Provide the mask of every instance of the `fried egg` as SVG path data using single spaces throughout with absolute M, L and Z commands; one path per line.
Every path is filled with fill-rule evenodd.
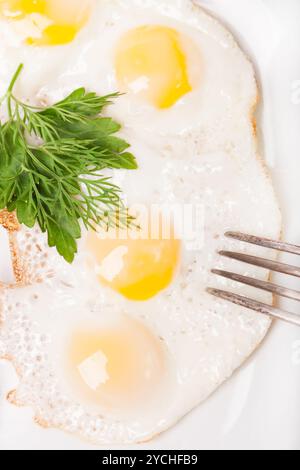
M 63 2 L 58 0 L 0 0 L 0 15 L 4 21 L 8 22 L 9 26 L 19 37 L 25 44 L 33 46 L 49 46 L 66 44 L 74 40 L 77 34 L 89 19 L 92 4 L 92 0 L 64 0 Z
M 0 57 L 8 66 L 0 72 L 1 87 L 7 84 L 21 57 L 25 63 L 25 72 L 18 85 L 17 94 L 35 104 L 54 102 L 79 85 L 103 93 L 119 90 L 125 93 L 107 112 L 123 123 L 123 134 L 131 144 L 139 165 L 139 170 L 107 172 L 124 192 L 125 202 L 136 211 L 141 230 L 115 236 L 101 231 L 84 232 L 75 262 L 70 266 L 60 258 L 37 228 L 31 231 L 21 227 L 11 234 L 15 272 L 22 278 L 18 285 L 1 289 L 0 332 L 0 356 L 10 360 L 19 374 L 19 386 L 7 396 L 12 404 L 33 407 L 36 422 L 45 427 L 55 427 L 99 444 L 143 442 L 167 429 L 209 396 L 243 363 L 262 341 L 270 325 L 268 318 L 211 297 L 205 290 L 211 284 L 271 303 L 271 295 L 213 276 L 211 269 L 216 267 L 229 269 L 245 275 L 267 279 L 269 272 L 221 259 L 217 251 L 224 248 L 273 258 L 275 253 L 226 240 L 223 234 L 229 229 L 275 238 L 280 236 L 281 218 L 272 183 L 258 152 L 253 113 L 258 94 L 253 68 L 230 34 L 218 22 L 189 0 L 110 0 L 100 0 L 91 6 L 89 18 L 76 37 L 67 44 L 53 45 L 25 40 L 21 48 L 11 39 L 19 34 L 15 29 L 7 36 L 1 31 Z M 158 213 L 155 237 L 146 214 Z M 3 18 L 6 28 L 11 29 L 14 19 Z M 173 208 L 179 208 L 179 218 L 169 216 Z M 183 225 L 187 230 L 179 230 L 182 217 L 187 218 Z

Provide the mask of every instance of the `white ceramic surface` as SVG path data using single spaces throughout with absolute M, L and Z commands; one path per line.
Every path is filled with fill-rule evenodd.
M 204 404 L 192 412 L 174 428 L 153 441 L 137 448 L 152 449 L 273 449 L 300 450 L 300 332 L 298 328 L 280 323 L 276 323 L 262 346 L 240 371 Z M 255 63 L 261 84 L 263 99 L 260 108 L 259 119 L 263 134 L 262 142 L 268 162 L 272 169 L 284 216 L 284 238 L 300 245 L 300 21 L 300 0 L 199 0 L 201 4 L 226 23 L 232 30 Z M 96 449 L 56 430 L 43 430 L 36 426 L 31 420 L 32 412 L 28 409 L 16 409 L 5 402 L 5 394 L 17 384 L 17 377 L 9 364 L 0 361 L 0 449 Z M 1 264 L 0 277 L 10 277 L 5 257 L 5 235 L 0 231 Z M 283 307 L 300 311 L 300 306 L 291 302 L 283 302 Z M 280 279 L 286 284 L 299 289 L 299 281 Z

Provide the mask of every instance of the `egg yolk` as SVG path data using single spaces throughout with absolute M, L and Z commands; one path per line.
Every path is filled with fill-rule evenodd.
M 173 106 L 179 99 L 192 90 L 190 82 L 187 64 L 187 60 L 181 39 L 181 35 L 174 29 L 167 27 L 166 26 L 144 26 L 130 31 L 121 38 L 117 48 L 115 64 L 117 78 L 120 87 L 122 91 L 130 91 L 137 94 L 141 93 L 147 98 L 149 102 L 158 108 L 163 109 Z
M 45 46 L 61 45 L 71 42 L 89 19 L 92 0 L 4 0 L 0 0 L 0 15 L 22 26 L 18 31 L 21 31 L 25 38 L 26 43 L 30 45 Z
M 101 283 L 111 288 L 130 300 L 141 301 L 148 300 L 170 285 L 176 273 L 180 258 L 181 242 L 173 236 L 168 239 L 164 239 L 161 235 L 155 239 L 149 238 L 135 240 L 129 237 L 118 237 L 114 238 L 110 237 L 100 237 L 98 233 L 94 232 L 90 232 L 88 236 L 88 250 L 92 255 L 98 277 Z
M 124 316 L 122 320 L 107 328 L 84 328 L 74 332 L 70 339 L 68 350 L 68 369 L 75 391 L 86 401 L 92 404 L 103 406 L 109 409 L 126 409 L 136 405 L 140 402 L 144 403 L 145 399 L 150 399 L 153 394 L 162 381 L 165 371 L 165 353 L 161 341 L 146 327 L 137 321 Z

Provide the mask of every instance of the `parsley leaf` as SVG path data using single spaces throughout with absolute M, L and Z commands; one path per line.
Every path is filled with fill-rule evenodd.
M 1 103 L 6 102 L 9 116 L 7 122 L 0 124 L 0 209 L 6 208 L 10 212 L 15 211 L 19 222 L 31 228 L 37 223 L 43 232 L 47 233 L 49 246 L 56 247 L 58 253 L 71 263 L 77 252 L 77 241 L 82 235 L 82 225 L 87 229 L 95 229 L 100 226 L 107 228 L 111 226 L 131 226 L 133 221 L 122 201 L 121 190 L 108 178 L 101 175 L 103 169 L 122 169 L 133 170 L 137 168 L 136 158 L 128 151 L 130 145 L 117 135 L 121 128 L 120 124 L 111 119 L 102 115 L 103 110 L 117 98 L 119 94 L 103 96 L 88 92 L 83 88 L 74 91 L 63 100 L 44 109 L 33 107 L 18 100 L 13 93 L 14 86 L 23 68 L 22 64 L 14 76 L 8 90 Z

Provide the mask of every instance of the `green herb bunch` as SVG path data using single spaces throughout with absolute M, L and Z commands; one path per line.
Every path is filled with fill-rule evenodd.
M 76 90 L 63 100 L 47 108 L 37 108 L 21 102 L 13 95 L 14 86 L 23 68 L 21 64 L 0 104 L 8 107 L 8 120 L 4 123 L 0 123 L 0 210 L 5 208 L 10 212 L 15 211 L 19 222 L 31 228 L 37 223 L 43 232 L 47 232 L 49 247 L 55 247 L 61 256 L 71 263 L 77 251 L 77 240 L 81 238 L 82 227 L 94 229 L 98 227 L 131 226 L 132 220 L 122 201 L 120 188 L 114 185 L 109 177 L 100 176 L 103 169 L 137 169 L 137 164 L 133 155 L 128 152 L 129 144 L 115 135 L 120 129 L 120 125 L 111 118 L 103 117 L 102 111 L 120 95 L 116 94 L 101 97 L 82 88 Z

